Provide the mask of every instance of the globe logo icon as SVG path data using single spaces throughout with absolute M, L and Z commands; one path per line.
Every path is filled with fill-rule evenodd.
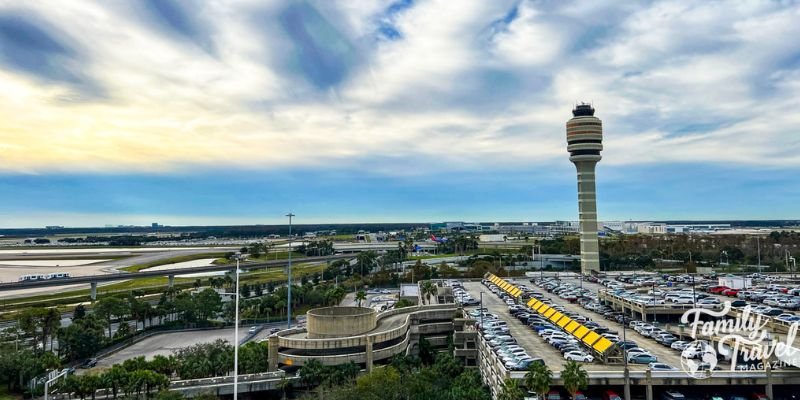
M 695 340 L 684 349 L 681 354 L 681 365 L 684 372 L 691 377 L 697 379 L 702 379 L 709 378 L 717 363 L 717 352 L 707 341 L 701 340 Z

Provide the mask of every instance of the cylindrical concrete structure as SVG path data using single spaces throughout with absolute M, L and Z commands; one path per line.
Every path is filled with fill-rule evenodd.
M 363 334 L 376 328 L 377 320 L 377 313 L 374 309 L 361 307 L 327 307 L 309 310 L 307 314 L 307 335 L 308 339 L 345 337 Z
M 600 151 L 602 150 L 602 121 L 594 116 L 594 110 L 590 105 L 580 104 L 573 111 L 573 118 L 567 122 L 566 127 L 568 150 L 570 154 L 570 161 L 575 164 L 577 172 L 580 233 L 581 273 L 588 274 L 591 270 L 600 271 L 597 214 L 595 180 L 595 166 L 601 159 Z

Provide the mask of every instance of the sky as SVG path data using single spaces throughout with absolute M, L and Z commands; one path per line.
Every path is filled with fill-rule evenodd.
M 352 222 L 539 221 L 577 219 L 576 176 L 566 151 L 565 125 L 576 102 L 591 102 L 604 125 L 603 159 L 597 166 L 598 214 L 602 220 L 732 219 L 800 219 L 800 39 L 800 3 L 793 1 L 440 1 L 405 0 L 185 1 L 174 0 L 26 2 L 0 0 L 0 207 L 0 227 L 85 226 L 158 223 L 175 225 L 282 223 L 291 209 L 298 223 Z

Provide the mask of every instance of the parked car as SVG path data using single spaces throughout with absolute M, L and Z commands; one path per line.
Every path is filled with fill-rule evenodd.
M 588 354 L 587 354 L 580 351 L 572 351 L 564 354 L 564 358 L 568 360 L 583 362 L 592 362 L 594 357 Z
M 97 365 L 97 359 L 95 358 L 88 358 L 90 359 L 86 359 L 80 366 L 80 368 L 91 368 Z
M 658 361 L 657 357 L 653 355 L 641 353 L 639 354 L 635 354 L 629 357 L 629 363 L 640 364 L 648 364 L 653 363 Z
M 670 346 L 670 348 L 681 351 L 685 349 L 689 344 L 689 342 L 683 341 L 674 341 Z
M 622 400 L 622 397 L 616 393 L 617 392 L 610 390 L 608 390 L 604 392 L 603 391 L 602 400 Z
M 546 400 L 562 400 L 563 398 L 559 392 L 555 390 L 552 390 L 548 392 L 546 396 Z
M 670 365 L 663 363 L 656 362 L 648 364 L 648 368 L 655 371 L 673 371 L 677 370 L 677 368 Z
M 683 394 L 677 391 L 672 390 L 668 390 L 661 393 L 661 400 L 685 400 L 686 398 Z
M 720 294 L 731 297 L 735 297 L 738 294 L 739 290 L 740 289 L 728 288 L 730 289 L 723 290 Z

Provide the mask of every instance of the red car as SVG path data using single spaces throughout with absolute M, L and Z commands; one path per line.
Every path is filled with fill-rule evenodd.
M 750 400 L 771 400 L 763 393 L 752 393 L 750 398 L 752 399 Z
M 622 400 L 621 396 L 619 396 L 616 392 L 609 390 L 608 390 L 603 393 L 603 395 L 602 399 L 605 400 Z
M 723 295 L 731 297 L 735 297 L 738 294 L 739 290 L 740 289 L 736 289 L 731 288 L 724 290 L 720 293 Z
M 719 294 L 725 290 L 731 289 L 729 287 L 725 286 L 713 286 L 707 289 L 708 293 Z

